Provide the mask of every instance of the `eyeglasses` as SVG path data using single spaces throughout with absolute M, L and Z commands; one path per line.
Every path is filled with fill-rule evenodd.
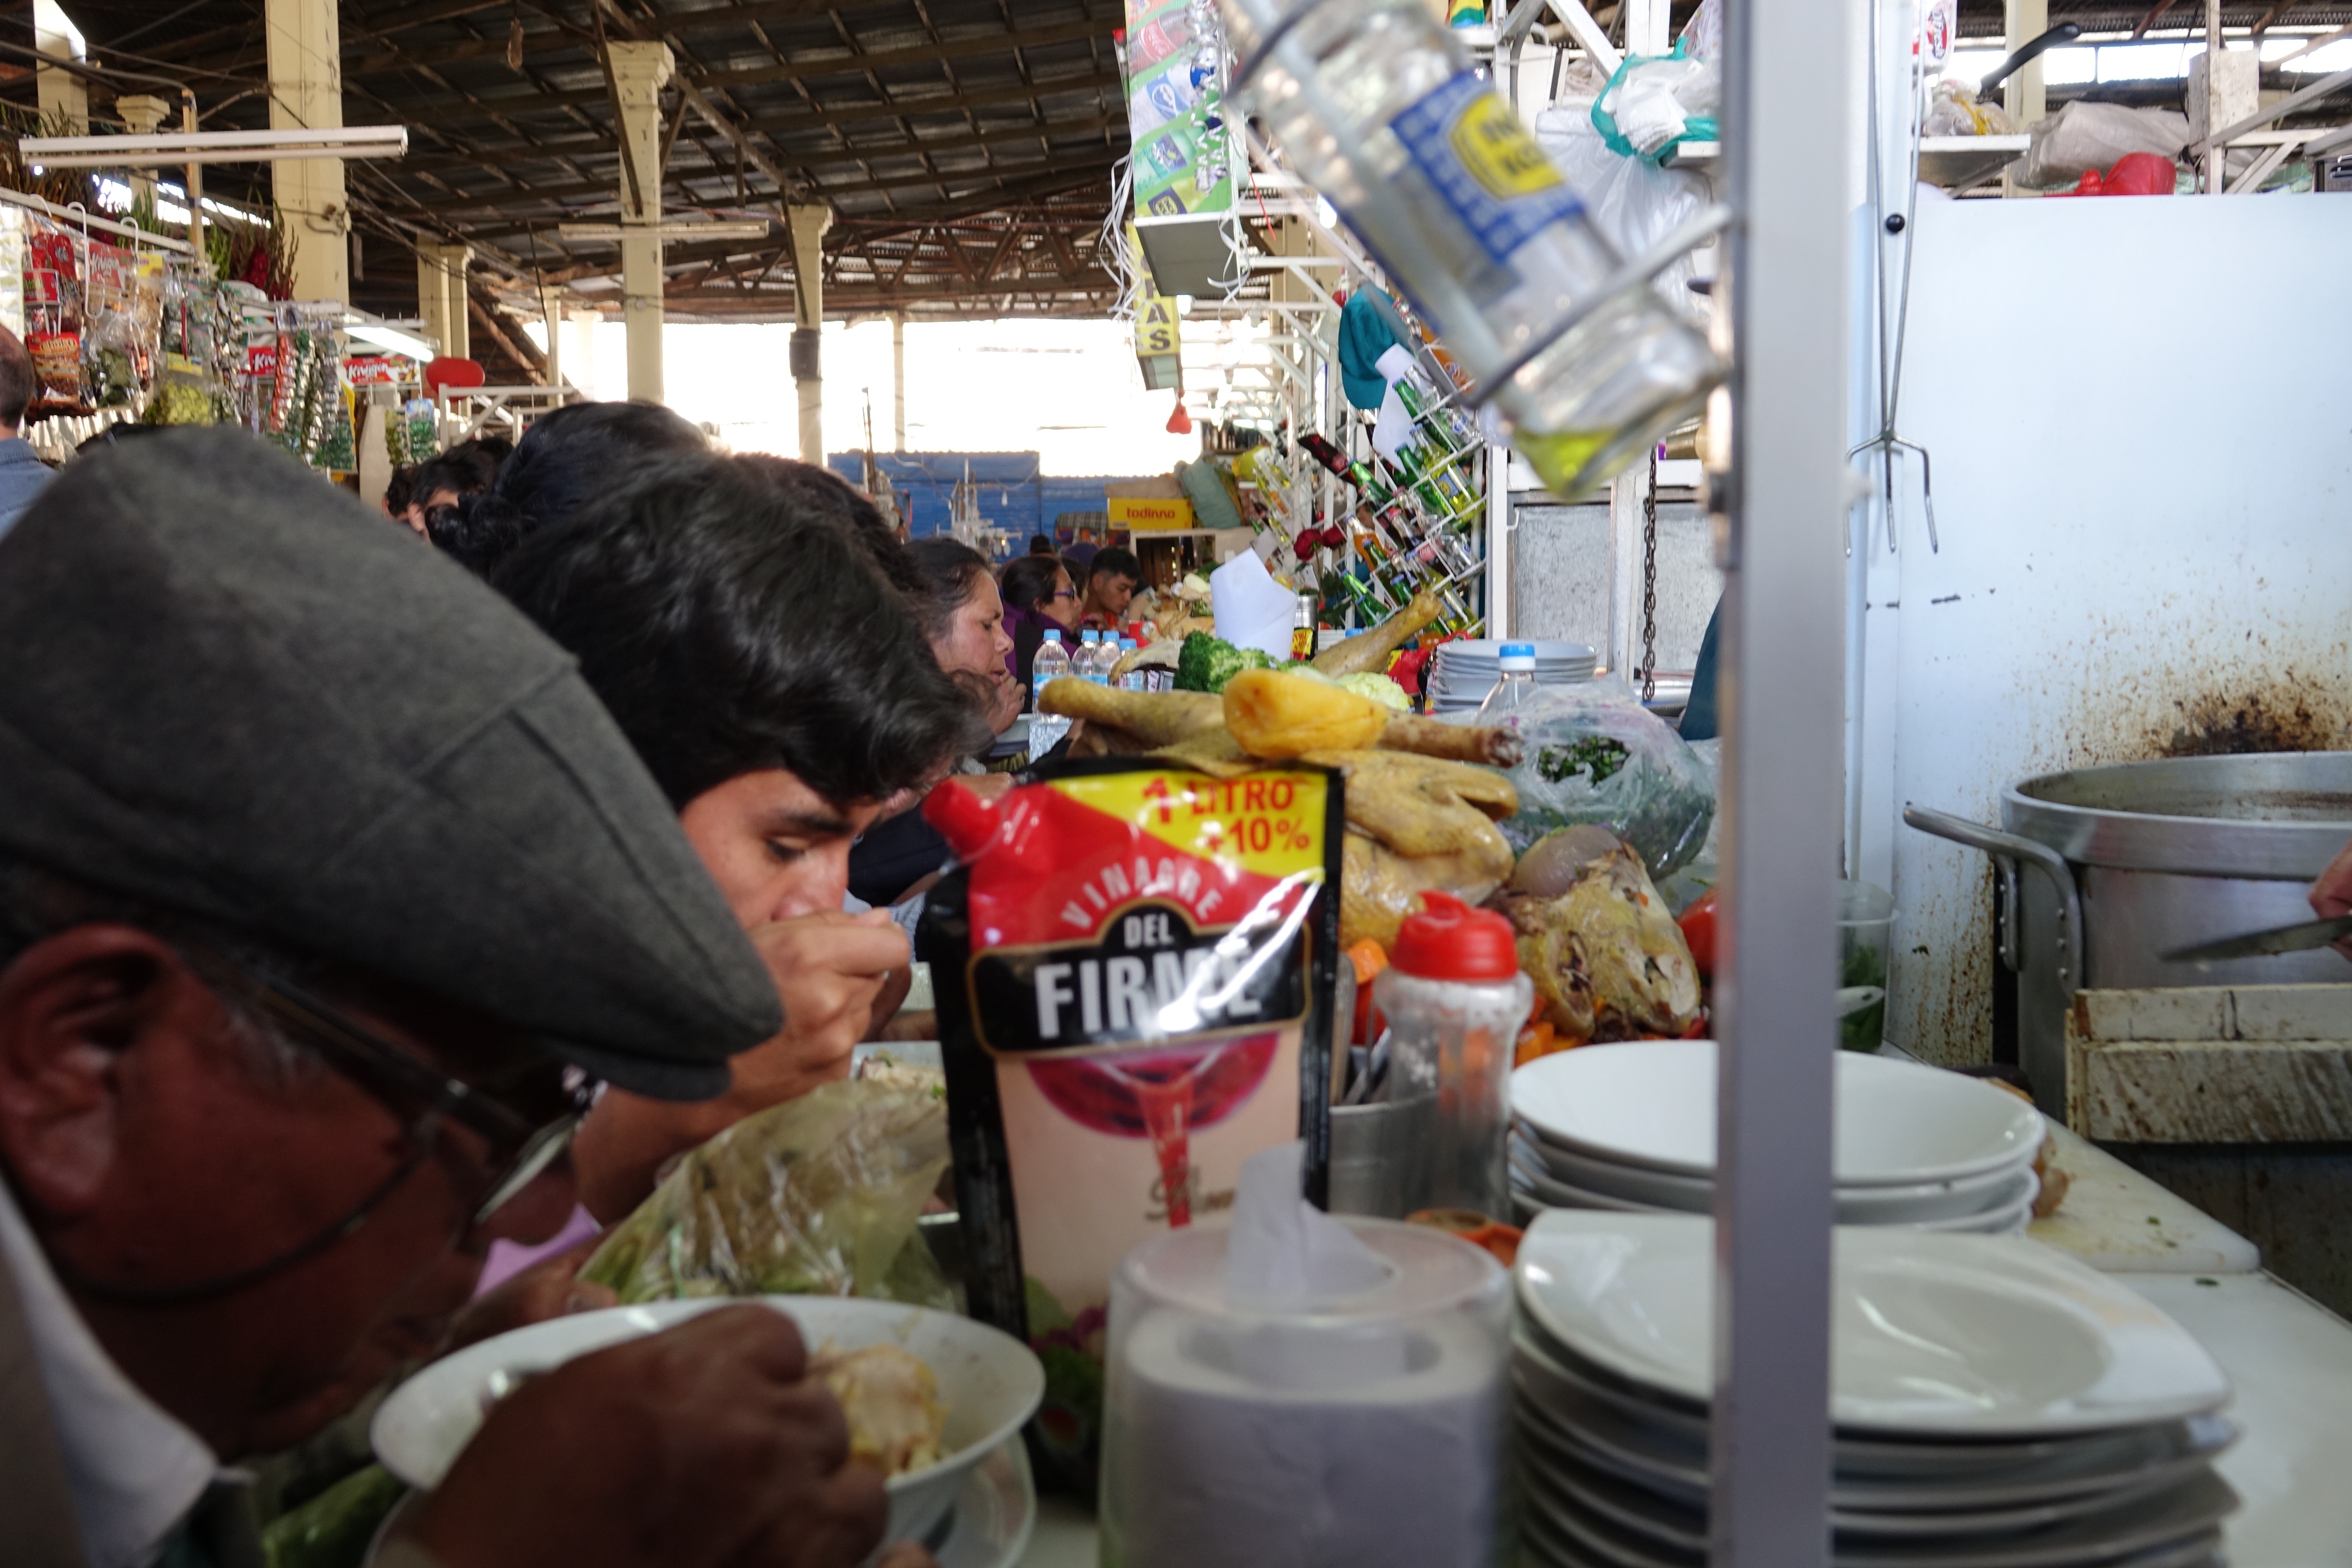
M 595 1087 L 580 1069 L 550 1058 L 537 1063 L 501 1096 L 448 1076 L 294 986 L 232 962 L 244 995 L 290 1027 L 339 1070 L 383 1100 L 421 1102 L 426 1109 L 408 1122 L 408 1131 L 422 1150 L 436 1141 L 444 1122 L 456 1121 L 485 1140 L 499 1174 L 472 1215 L 476 1226 L 510 1201 L 567 1151 L 593 1102 Z
M 1074 589 L 1060 588 L 1053 591 L 1049 596 L 1055 599 L 1076 599 L 1078 595 Z

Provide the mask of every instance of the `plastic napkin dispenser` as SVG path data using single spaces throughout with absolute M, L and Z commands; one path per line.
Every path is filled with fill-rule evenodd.
M 1298 1198 L 1298 1148 L 1268 1150 L 1245 1164 L 1231 1229 L 1180 1229 L 1135 1248 L 1111 1281 L 1101 1512 L 1105 1563 L 1125 1568 L 1300 1568 L 1329 1563 L 1357 1568 L 1486 1568 L 1497 1560 L 1508 1405 L 1509 1278 L 1490 1255 L 1439 1230 L 1381 1220 L 1328 1217 Z

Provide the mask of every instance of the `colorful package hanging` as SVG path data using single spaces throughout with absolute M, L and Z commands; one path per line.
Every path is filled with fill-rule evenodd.
M 1341 777 L 1307 765 L 1272 767 L 1229 781 L 1133 757 L 1046 769 L 992 804 L 955 779 L 933 791 L 924 809 L 963 862 L 930 895 L 918 937 L 937 994 L 971 1313 L 1031 1342 L 1047 1367 L 1048 1392 L 1031 1439 L 1043 1471 L 1063 1485 L 1092 1489 L 1100 1426 L 1104 1320 L 1112 1270 L 1133 1246 L 1174 1228 L 1226 1222 L 1245 1158 L 1297 1137 L 1307 1141 L 1308 1195 L 1320 1202 L 1327 1176 L 1331 998 L 1336 971 L 1343 812 Z

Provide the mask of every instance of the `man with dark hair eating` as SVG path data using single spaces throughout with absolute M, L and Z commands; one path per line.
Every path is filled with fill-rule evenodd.
M 623 1217 L 649 1194 L 661 1163 L 749 1114 L 846 1075 L 854 1046 L 867 1034 L 883 986 L 910 965 L 908 939 L 885 910 L 845 914 L 851 844 L 904 792 L 920 792 L 992 737 L 971 696 L 941 672 L 905 598 L 880 575 L 867 544 L 821 491 L 779 481 L 771 460 L 695 456 L 656 463 L 593 505 L 534 536 L 501 566 L 494 584 L 570 653 L 677 809 L 688 837 L 768 965 L 783 1005 L 783 1030 L 733 1062 L 734 1082 L 721 1097 L 690 1106 L 617 1090 L 605 1095 L 583 1131 L 578 1153 L 583 1202 L 605 1225 Z
M 37 371 L 26 346 L 16 333 L 0 326 L 0 535 L 5 535 L 23 511 L 56 475 L 41 459 L 20 435 L 38 389 Z
M 730 1059 L 778 1028 L 776 990 L 654 784 L 563 653 L 452 563 L 412 544 L 244 432 L 178 431 L 76 463 L 0 546 L 0 1552 L 11 1568 L 112 1568 L 261 1562 L 230 1460 L 303 1438 L 397 1361 L 429 1350 L 469 1292 L 489 1239 L 545 1237 L 573 1203 L 566 1151 L 597 1079 L 640 1096 L 699 1099 L 727 1087 Z M 887 1509 L 880 1473 L 848 1462 L 846 1426 L 785 1317 L 747 1305 L 577 1360 L 501 1401 L 377 1563 L 404 1568 L 853 1568 L 880 1541 Z

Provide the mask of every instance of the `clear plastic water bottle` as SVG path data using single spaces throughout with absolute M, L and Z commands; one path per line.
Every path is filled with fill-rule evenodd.
M 1101 636 L 1097 629 L 1087 629 L 1081 632 L 1081 646 L 1073 657 L 1071 672 L 1073 676 L 1097 685 L 1107 684 L 1107 671 L 1099 661 Z
M 1129 669 L 1124 676 L 1119 678 L 1118 684 L 1124 689 L 1141 692 L 1147 689 L 1146 671 L 1140 666 Z M 1137 651 L 1139 644 L 1133 637 L 1121 637 L 1118 644 L 1118 651 L 1121 657 Z
M 1072 658 L 1063 646 L 1061 631 L 1048 628 L 1033 661 L 1033 685 L 1028 743 L 1031 756 L 1039 756 L 1057 743 L 1071 726 L 1068 717 L 1048 714 L 1039 710 L 1036 699 L 1052 679 L 1074 674 Z
M 1219 0 L 1237 58 L 1232 108 L 1257 115 L 1300 174 L 1338 209 L 1513 429 L 1512 440 L 1554 492 L 1568 500 L 1590 494 L 1698 408 L 1726 371 L 1702 338 L 1646 286 L 1598 300 L 1621 261 L 1509 105 L 1478 72 L 1465 45 L 1419 0 Z
M 1537 693 L 1535 648 L 1531 643 L 1507 643 L 1501 647 L 1498 661 L 1500 676 L 1480 704 L 1477 715 L 1481 722 L 1496 722 L 1532 702 Z

